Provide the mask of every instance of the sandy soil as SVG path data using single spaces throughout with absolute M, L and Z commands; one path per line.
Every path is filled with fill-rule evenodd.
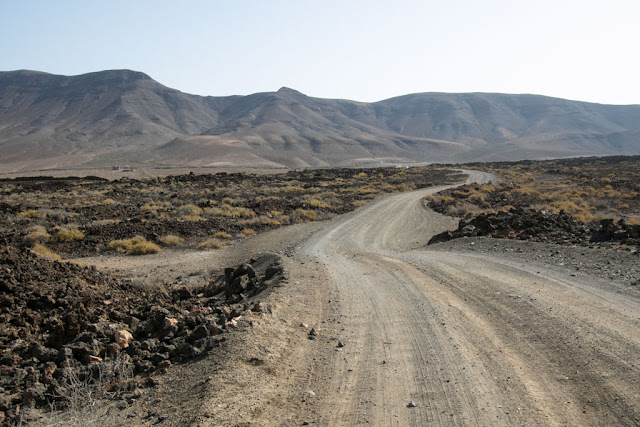
M 244 319 L 218 354 L 171 370 L 158 378 L 158 386 L 145 392 L 137 402 L 114 415 L 119 423 L 146 425 L 365 425 L 636 425 L 640 424 L 640 296 L 627 276 L 594 274 L 600 254 L 577 255 L 583 267 L 556 261 L 566 248 L 542 244 L 507 250 L 511 242 L 468 240 L 425 248 L 432 234 L 455 227 L 456 221 L 423 208 L 422 197 L 438 188 L 384 197 L 359 210 L 326 223 L 298 226 L 267 233 L 221 252 L 177 252 L 135 259 L 113 258 L 82 260 L 106 268 L 132 272 L 143 282 L 178 272 L 182 276 L 228 265 L 266 250 L 282 254 L 289 281 L 267 296 L 274 313 Z M 621 268 L 635 261 L 629 272 L 637 271 L 638 256 L 630 253 L 619 261 Z M 553 261 L 535 255 L 556 252 Z M 471 178 L 482 182 L 489 177 L 474 173 Z M 317 332 L 316 340 L 307 335 L 313 326 Z

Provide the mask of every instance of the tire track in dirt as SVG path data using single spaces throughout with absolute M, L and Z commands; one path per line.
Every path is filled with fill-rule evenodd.
M 432 234 L 452 226 L 452 220 L 423 208 L 422 197 L 438 188 L 387 197 L 315 234 L 299 251 L 318 260 L 327 268 L 329 284 L 340 297 L 337 304 L 344 348 L 329 358 L 334 370 L 325 393 L 317 401 L 320 425 L 582 425 L 639 424 L 640 372 L 633 355 L 640 354 L 639 332 L 640 302 L 626 300 L 589 281 L 566 280 L 547 270 L 539 274 L 498 260 L 420 250 Z M 476 173 L 470 178 L 478 182 L 490 178 Z M 417 407 L 407 408 L 407 402 L 414 401 Z

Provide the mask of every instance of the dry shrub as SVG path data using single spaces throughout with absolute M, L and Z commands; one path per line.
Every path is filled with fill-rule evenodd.
M 164 246 L 169 247 L 176 246 L 182 243 L 183 243 L 184 239 L 178 236 L 174 235 L 165 235 L 160 237 L 159 236 L 158 241 Z
M 472 215 L 477 215 L 483 212 L 483 210 L 472 204 L 463 201 L 463 202 L 453 205 L 448 206 L 446 211 L 448 216 L 460 217 L 464 217 Z
M 185 205 L 178 208 L 177 210 L 177 214 L 182 217 L 193 217 L 201 214 L 203 211 L 201 208 L 195 205 L 191 204 L 187 205 Z
M 52 261 L 60 261 L 62 260 L 59 254 L 58 254 L 46 247 L 38 243 L 35 243 L 32 249 L 32 252 L 41 257 L 44 258 L 48 259 Z
M 219 207 L 207 208 L 204 213 L 210 216 L 235 217 L 252 218 L 256 216 L 256 213 L 250 209 L 242 207 L 235 207 L 225 203 Z
M 70 228 L 62 227 L 55 233 L 54 238 L 55 241 L 61 243 L 66 243 L 74 241 L 84 239 L 84 233 L 76 228 Z
M 182 217 L 182 220 L 189 222 L 195 222 L 204 221 L 205 219 L 198 215 L 187 215 Z
M 126 353 L 113 358 L 108 358 L 102 361 L 86 366 L 64 368 L 63 377 L 60 382 L 51 411 L 46 413 L 37 420 L 37 424 L 48 427 L 59 426 L 91 426 L 116 425 L 113 411 L 109 411 L 109 406 L 106 401 L 121 398 L 123 393 L 133 390 L 135 383 L 131 381 L 133 374 L 133 365 Z
M 28 246 L 32 246 L 36 244 L 41 244 L 45 243 L 50 240 L 51 235 L 45 231 L 47 230 L 42 226 L 35 226 L 26 230 L 29 232 L 23 239 L 24 243 Z
M 479 188 L 479 191 L 486 193 L 491 193 L 495 191 L 496 189 L 496 187 L 491 185 L 484 185 Z
M 219 231 L 214 234 L 214 236 L 215 238 L 220 239 L 225 239 L 227 240 L 232 239 L 232 235 L 226 232 L 222 231 Z
M 142 212 L 149 211 L 155 211 L 161 209 L 165 209 L 171 207 L 171 203 L 167 201 L 163 202 L 150 202 L 146 203 L 140 208 Z
M 46 213 L 38 211 L 39 210 L 34 209 L 30 209 L 21 212 L 18 214 L 26 218 L 37 219 L 46 217 Z
M 143 236 L 136 236 L 130 239 L 114 240 L 108 243 L 107 249 L 114 250 L 120 252 L 124 252 L 129 255 L 142 255 L 158 253 L 162 249 L 157 245 L 148 241 Z
M 210 250 L 211 249 L 221 249 L 226 246 L 231 244 L 230 243 L 230 242 L 217 239 L 213 238 L 215 239 L 208 239 L 202 242 L 198 245 L 198 249 Z
M 246 228 L 241 231 L 241 235 L 245 237 L 249 237 L 257 235 L 255 234 L 257 233 L 253 230 L 248 228 Z
M 330 206 L 330 204 L 320 199 L 316 198 L 312 198 L 309 203 L 310 206 L 314 208 L 329 208 Z
M 139 255 L 154 254 L 160 252 L 161 248 L 157 245 L 148 241 L 144 241 L 137 244 L 133 245 L 127 253 L 129 255 Z
M 275 215 L 271 214 L 272 216 L 261 215 L 258 217 L 251 218 L 238 221 L 238 224 L 243 226 L 250 225 L 273 225 L 278 226 L 290 223 L 290 219 L 288 215 Z
M 307 210 L 299 208 L 293 211 L 291 215 L 291 219 L 295 222 L 302 223 L 310 221 L 317 221 L 317 213 L 313 210 Z
M 640 226 L 640 218 L 634 217 L 632 217 L 627 219 L 627 223 L 631 225 Z

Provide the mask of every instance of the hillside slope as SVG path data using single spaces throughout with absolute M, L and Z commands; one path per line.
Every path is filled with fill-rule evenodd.
M 245 96 L 206 97 L 187 94 L 164 86 L 142 73 L 128 70 L 111 70 L 69 77 L 25 70 L 0 73 L 0 172 L 83 165 L 100 166 L 125 163 L 138 164 L 280 166 L 297 167 L 419 161 L 497 160 L 603 154 L 640 154 L 640 106 L 609 106 L 531 95 L 425 93 L 408 95 L 373 103 L 313 98 L 288 88 Z

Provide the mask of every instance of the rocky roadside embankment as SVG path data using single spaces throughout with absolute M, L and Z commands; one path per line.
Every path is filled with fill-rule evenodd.
M 576 244 L 587 245 L 594 244 L 640 246 L 640 225 L 627 224 L 622 220 L 616 222 L 612 219 L 604 219 L 595 227 L 590 228 L 563 212 L 556 213 L 548 211 L 523 208 L 517 208 L 495 213 L 481 214 L 468 219 L 461 220 L 457 229 L 453 231 L 446 231 L 435 236 L 430 240 L 429 244 L 444 242 L 461 237 L 487 237 L 526 240 L 541 242 L 551 242 L 561 244 Z
M 208 279 L 206 284 L 194 287 L 178 287 L 169 290 L 139 288 L 89 267 L 42 259 L 27 250 L 3 244 L 0 250 L 0 331 L 0 418 L 6 422 L 18 419 L 21 407 L 43 406 L 55 403 L 65 406 L 70 383 L 76 381 L 100 385 L 106 395 L 123 395 L 139 393 L 138 388 L 154 384 L 154 376 L 170 367 L 204 355 L 225 340 L 225 331 L 234 327 L 239 319 L 249 313 L 267 313 L 271 308 L 259 300 L 260 295 L 284 279 L 284 272 L 277 255 L 264 255 L 248 263 L 225 269 L 223 274 Z

